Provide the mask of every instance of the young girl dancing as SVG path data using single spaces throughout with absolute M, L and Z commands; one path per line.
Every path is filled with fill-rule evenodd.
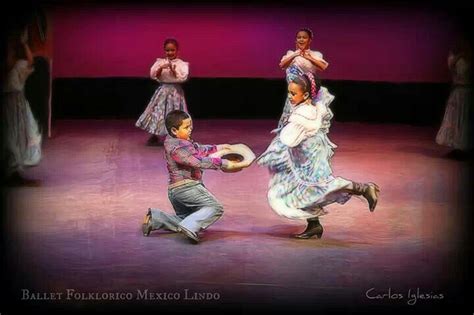
M 311 50 L 310 46 L 313 38 L 313 32 L 307 28 L 300 28 L 296 34 L 296 46 L 294 51 L 290 50 L 283 56 L 279 65 L 282 69 L 286 70 L 286 79 L 288 84 L 294 76 L 309 72 L 314 73 L 317 71 L 323 71 L 329 66 L 328 62 L 323 59 L 323 54 L 318 51 Z M 289 116 L 292 109 L 292 107 L 287 97 L 282 115 L 279 121 L 278 127 L 281 128 L 284 124 Z
M 267 166 L 271 174 L 271 179 L 269 184 L 268 199 L 271 208 L 278 214 L 289 219 L 300 220 L 307 220 L 307 226 L 304 232 L 294 235 L 298 238 L 306 239 L 316 236 L 320 238 L 323 233 L 323 228 L 318 218 L 327 213 L 324 207 L 335 202 L 342 204 L 346 203 L 353 195 L 362 195 L 368 202 L 370 212 L 374 211 L 378 200 L 379 188 L 375 183 L 358 183 L 339 177 L 334 176 L 330 165 L 335 145 L 329 140 L 328 135 L 331 120 L 333 115 L 329 107 L 334 98 L 325 88 L 320 86 L 311 72 L 303 75 L 294 75 L 288 85 L 288 99 L 293 108 L 286 124 L 279 130 L 267 149 L 257 160 L 258 165 Z
M 138 120 L 135 125 L 151 134 L 151 136 L 148 140 L 147 145 L 162 145 L 167 134 L 165 126 L 165 118 L 168 113 L 174 110 L 180 110 L 188 112 L 183 90 L 180 84 L 187 80 L 189 72 L 189 66 L 187 62 L 177 58 L 179 46 L 177 40 L 170 38 L 164 41 L 164 49 L 166 58 L 158 58 L 151 68 L 150 73 L 151 78 L 161 83 L 155 92 L 145 110 Z

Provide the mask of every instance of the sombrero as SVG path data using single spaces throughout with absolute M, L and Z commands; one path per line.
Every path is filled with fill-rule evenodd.
M 218 151 L 210 155 L 210 157 L 219 157 L 223 159 L 235 162 L 243 162 L 247 165 L 244 167 L 232 170 L 222 170 L 225 172 L 236 172 L 241 170 L 246 167 L 250 166 L 253 161 L 254 161 L 256 157 L 252 150 L 248 146 L 244 144 L 234 144 L 230 145 L 230 149 L 226 149 Z

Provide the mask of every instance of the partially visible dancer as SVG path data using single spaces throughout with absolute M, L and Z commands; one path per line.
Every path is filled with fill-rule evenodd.
M 25 168 L 38 165 L 41 159 L 42 153 L 41 147 L 42 139 L 37 122 L 34 117 L 24 91 L 25 83 L 28 77 L 33 71 L 33 55 L 28 45 L 27 30 L 25 29 L 21 36 L 17 33 L 10 34 L 7 45 L 6 71 L 7 71 L 2 89 L 2 129 L 3 135 L 2 162 L 5 167 L 6 185 L 16 185 L 27 184 L 34 181 L 24 178 L 24 174 Z
M 436 137 L 436 142 L 441 145 L 449 147 L 453 149 L 450 154 L 453 158 L 465 158 L 472 149 L 471 136 L 472 110 L 471 106 L 472 96 L 471 80 L 472 54 L 472 50 L 468 41 L 463 40 L 453 49 L 449 53 L 448 60 L 448 66 L 452 76 L 452 88 L 446 106 L 444 117 Z

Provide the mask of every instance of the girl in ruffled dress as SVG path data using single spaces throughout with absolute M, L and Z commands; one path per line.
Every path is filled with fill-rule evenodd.
M 165 118 L 168 113 L 174 110 L 180 110 L 188 112 L 184 94 L 181 84 L 188 79 L 189 71 L 189 64 L 178 58 L 179 43 L 174 39 L 171 38 L 164 41 L 164 47 L 166 58 L 158 58 L 151 68 L 150 73 L 151 78 L 158 81 L 160 85 L 155 92 L 145 110 L 139 118 L 135 125 L 151 134 L 151 136 L 148 140 L 147 145 L 162 145 L 167 134 L 165 126 Z
M 257 160 L 258 164 L 269 168 L 271 175 L 268 194 L 268 200 L 271 207 L 277 214 L 290 219 L 299 220 L 307 220 L 307 227 L 304 232 L 294 235 L 298 238 L 306 239 L 316 236 L 320 238 L 323 233 L 323 228 L 318 218 L 327 213 L 324 207 L 335 202 L 342 204 L 346 203 L 353 195 L 362 195 L 368 202 L 370 211 L 374 211 L 378 200 L 379 189 L 377 185 L 372 183 L 358 183 L 339 177 L 334 176 L 330 165 L 333 151 L 337 147 L 328 138 L 330 123 L 333 115 L 329 107 L 334 98 L 324 87 L 320 87 L 312 73 L 294 76 L 288 84 L 288 99 L 293 108 L 287 122 L 282 128 L 277 130 L 277 134 L 267 149 Z
M 328 62 L 323 59 L 323 54 L 320 52 L 311 50 L 310 47 L 313 37 L 313 32 L 307 28 L 302 28 L 296 32 L 296 46 L 294 51 L 290 50 L 281 59 L 279 66 L 286 71 L 286 79 L 288 84 L 294 76 L 309 72 L 314 73 L 317 71 L 323 71 L 329 66 Z M 281 128 L 288 118 L 292 110 L 292 106 L 287 97 L 282 115 L 277 126 Z

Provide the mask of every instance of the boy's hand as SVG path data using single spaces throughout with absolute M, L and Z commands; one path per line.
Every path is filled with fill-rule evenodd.
M 240 171 L 244 168 L 248 167 L 251 163 L 248 163 L 248 161 L 237 162 L 228 160 L 226 163 L 226 165 L 222 167 L 222 170 L 225 172 L 236 172 Z

